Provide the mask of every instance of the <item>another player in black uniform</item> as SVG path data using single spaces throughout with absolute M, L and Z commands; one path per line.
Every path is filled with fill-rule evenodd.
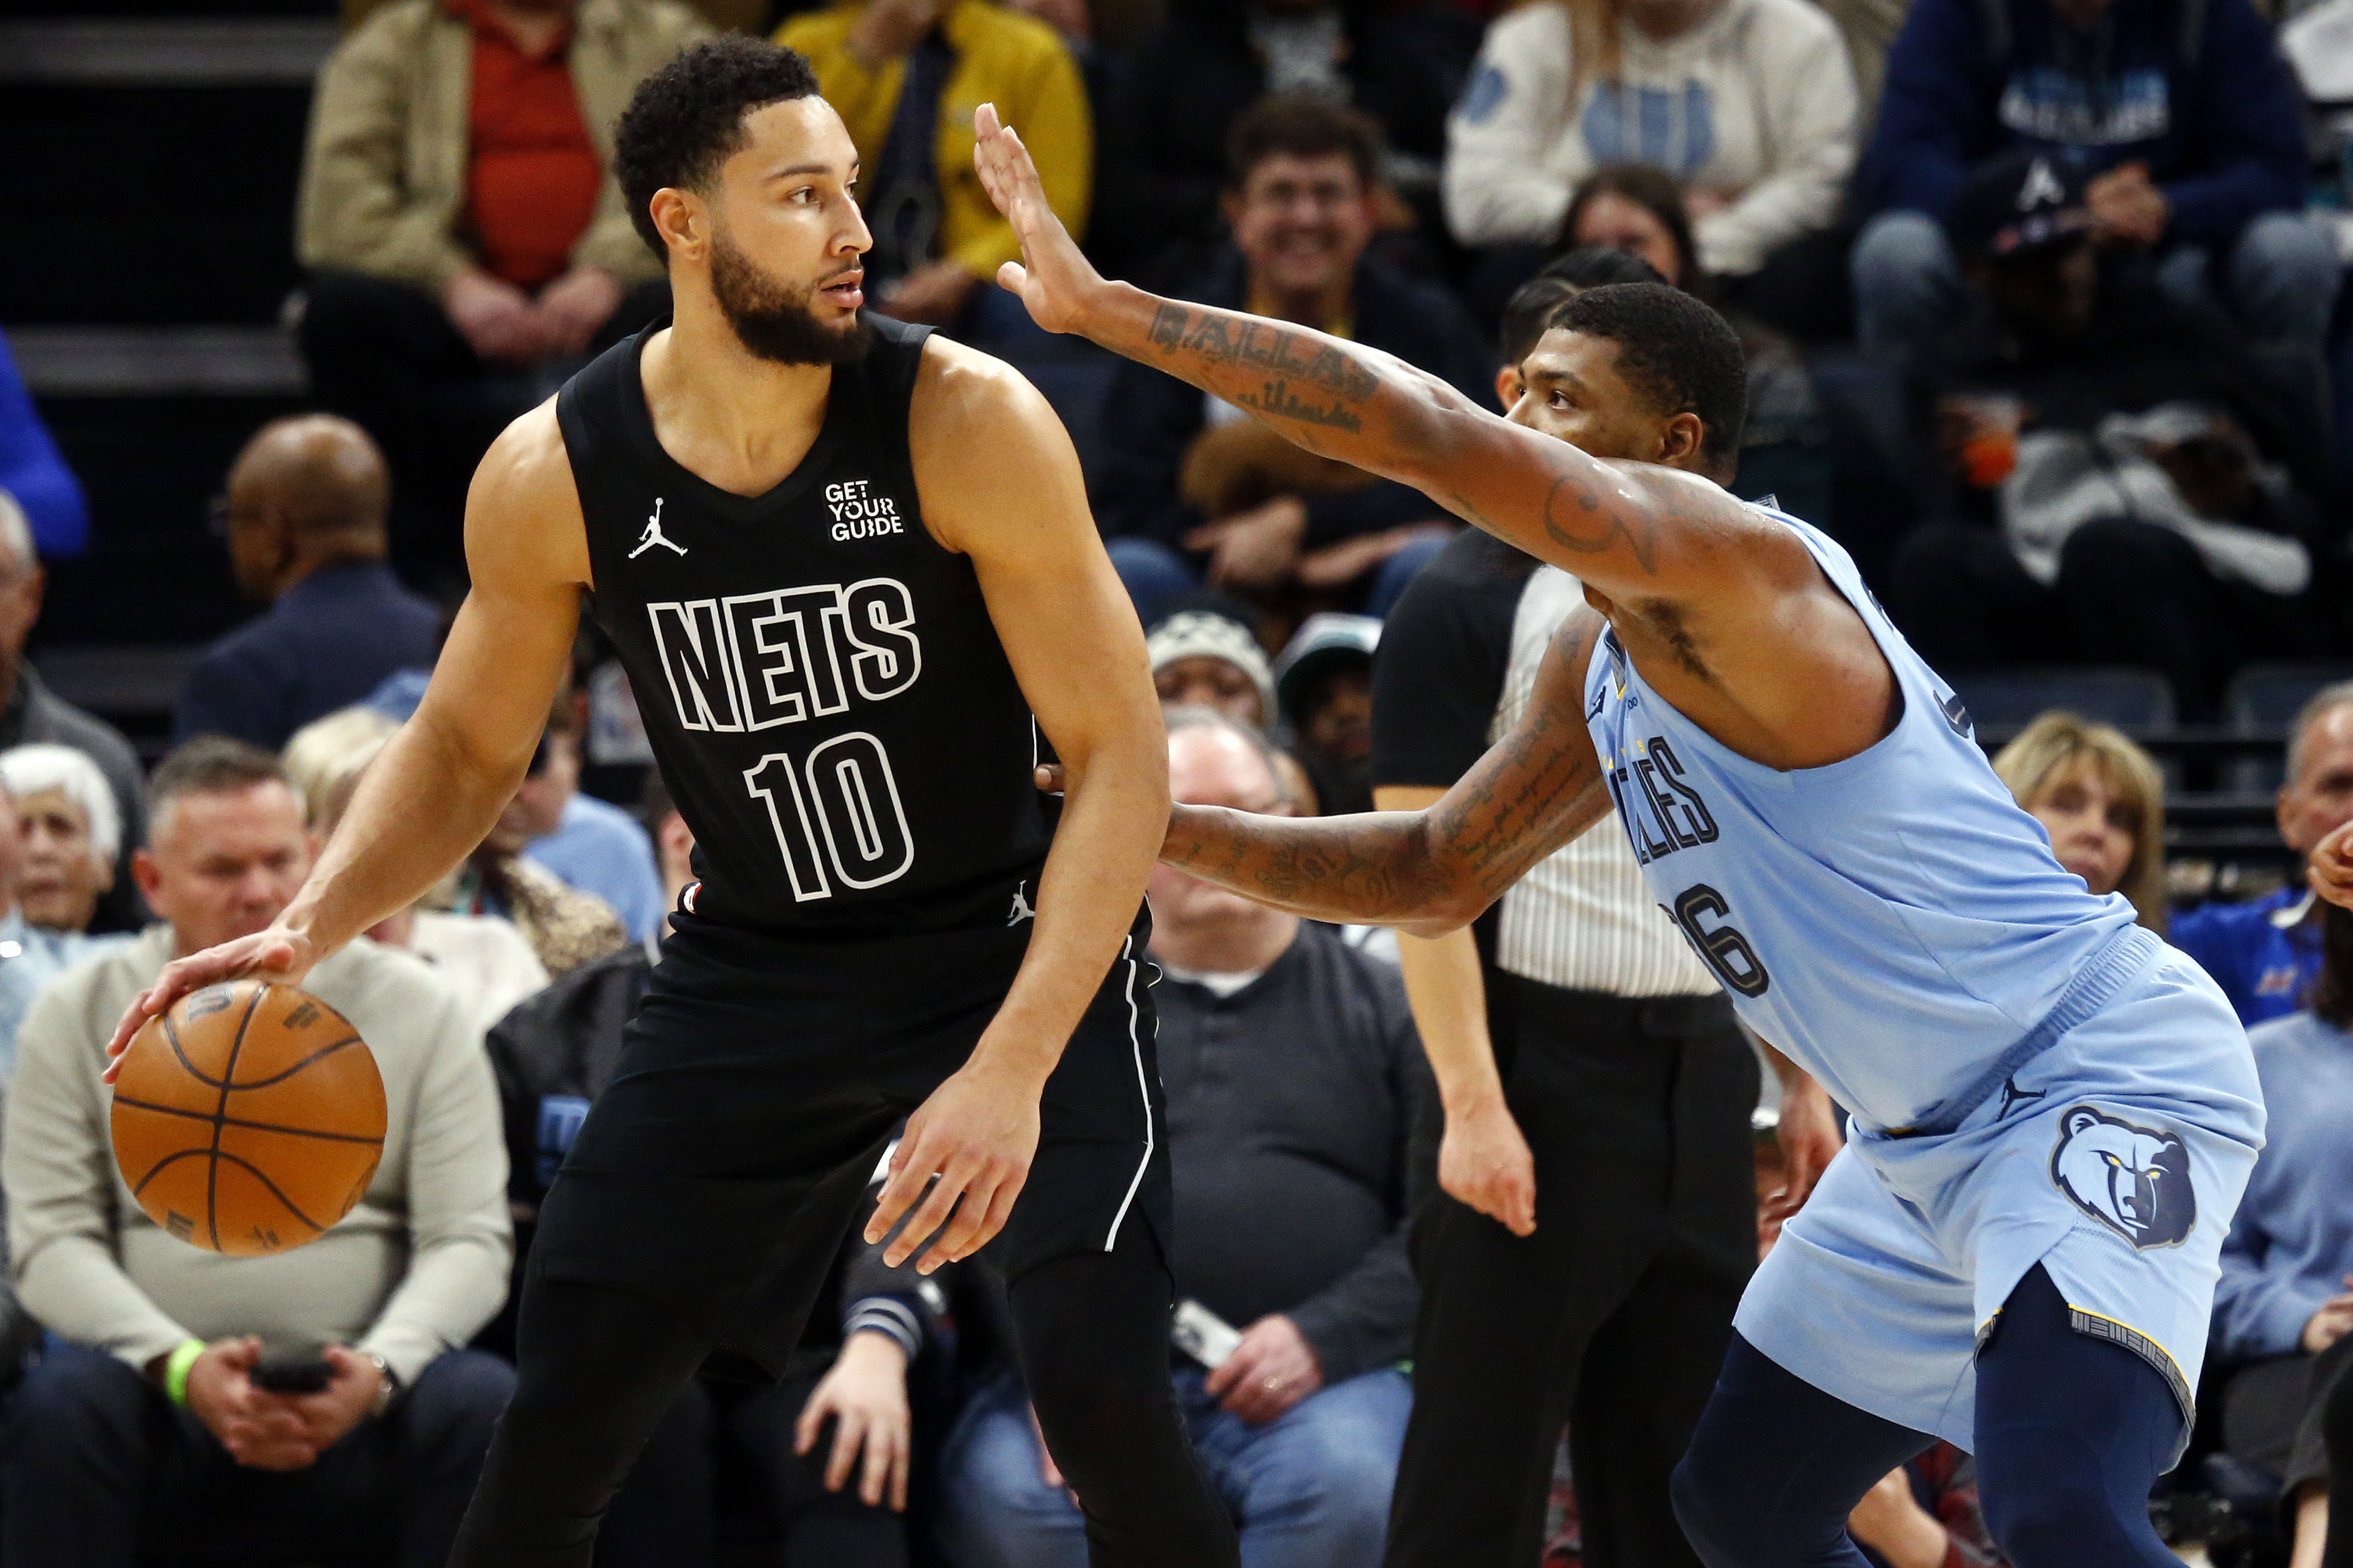
M 677 1389 L 713 1351 L 780 1371 L 896 1120 L 910 1118 L 868 1237 L 911 1215 L 888 1256 L 928 1269 L 1000 1240 L 1024 1368 L 1048 1445 L 1084 1506 L 1094 1563 L 1200 1567 L 1237 1562 L 1233 1531 L 1190 1456 L 1168 1390 L 1167 1164 L 1139 908 L 1167 813 L 1166 749 L 1139 628 L 1095 536 L 1072 448 L 1041 397 L 1006 366 L 922 331 L 862 317 L 856 149 L 799 55 L 738 37 L 695 47 L 641 85 L 617 131 L 616 167 L 644 236 L 668 257 L 677 316 L 618 345 L 500 438 L 475 478 L 466 526 L 473 586 L 417 716 L 375 764 L 308 885 L 270 931 L 178 961 L 133 1008 L 116 1044 L 181 992 L 241 973 L 297 983 L 316 960 L 422 892 L 477 843 L 523 773 L 573 641 L 583 588 L 622 655 L 665 778 L 698 838 L 697 869 L 617 1066 L 544 1205 L 521 1310 L 519 1384 L 451 1561 L 467 1568 L 586 1567 L 602 1509 Z M 1069 771 L 1064 803 L 1032 787 L 1043 736 Z

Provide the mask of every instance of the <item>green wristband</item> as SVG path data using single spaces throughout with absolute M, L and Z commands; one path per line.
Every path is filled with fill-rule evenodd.
M 169 1398 L 175 1406 L 185 1407 L 186 1404 L 186 1384 L 191 1368 L 207 1348 L 204 1341 L 189 1339 L 177 1347 L 170 1355 L 164 1369 L 164 1385 Z

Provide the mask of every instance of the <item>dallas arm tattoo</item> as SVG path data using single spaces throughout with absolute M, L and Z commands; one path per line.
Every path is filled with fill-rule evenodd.
M 1368 352 L 1318 332 L 1220 310 L 1163 301 L 1155 308 L 1148 333 L 1150 352 L 1140 358 L 1281 427 L 1296 442 L 1326 456 L 1366 457 L 1379 444 L 1364 434 L 1369 406 L 1385 388 L 1393 395 L 1426 396 L 1429 389 L 1377 363 Z M 1363 440 L 1329 444 L 1316 436 L 1324 430 Z
M 1301 819 L 1259 816 L 1213 807 L 1177 806 L 1161 858 L 1219 885 L 1312 919 L 1450 928 L 1472 919 L 1529 869 L 1610 809 L 1576 699 L 1544 700 L 1541 689 L 1527 716 L 1445 796 L 1426 811 Z M 1574 670 L 1582 662 L 1582 637 L 1567 638 L 1557 650 Z

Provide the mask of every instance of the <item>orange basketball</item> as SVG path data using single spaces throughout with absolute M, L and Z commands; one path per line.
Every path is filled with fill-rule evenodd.
M 146 1214 L 174 1236 L 195 1246 L 235 1256 L 264 1255 L 302 1246 L 349 1213 L 368 1188 L 381 1154 L 388 1118 L 384 1086 L 372 1054 L 351 1024 L 328 1005 L 301 990 L 247 980 L 217 984 L 191 994 L 139 1030 L 123 1056 L 111 1110 L 111 1133 L 121 1173 Z

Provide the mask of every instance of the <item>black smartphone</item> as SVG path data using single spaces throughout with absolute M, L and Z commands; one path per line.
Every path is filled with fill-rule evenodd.
M 307 1394 L 321 1392 L 328 1386 L 333 1376 L 333 1365 L 326 1360 L 269 1356 L 261 1360 L 250 1375 L 254 1384 L 269 1392 L 284 1394 Z

